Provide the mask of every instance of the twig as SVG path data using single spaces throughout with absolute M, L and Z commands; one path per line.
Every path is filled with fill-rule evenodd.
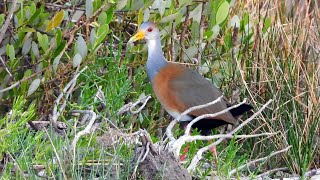
M 216 113 L 212 114 L 206 114 L 199 116 L 191 121 L 190 124 L 189 122 L 185 131 L 185 134 L 188 135 L 190 134 L 190 132 L 192 125 L 193 125 L 197 122 L 205 118 L 206 118 L 210 117 L 211 118 L 224 114 L 228 112 L 232 109 L 236 108 L 244 104 L 245 103 L 245 99 L 244 101 L 240 103 L 227 108 L 228 109 L 225 109 Z
M 291 145 L 289 146 L 284 149 L 274 152 L 269 155 L 268 156 L 253 160 L 241 166 L 236 169 L 234 169 L 229 172 L 229 176 L 230 176 L 237 172 L 238 171 L 239 171 L 249 166 L 250 165 L 254 164 L 261 161 L 265 161 L 272 157 L 273 156 L 274 156 L 281 153 L 286 152 L 292 147 Z
M 187 28 L 187 24 L 189 17 L 189 7 L 187 4 L 186 8 L 185 21 L 183 22 L 181 35 L 180 36 L 180 46 L 181 48 L 179 57 L 182 59 L 183 53 L 184 48 L 185 50 L 185 44 L 182 42 L 184 42 L 184 38 Z
M 0 60 L 3 65 L 3 66 L 11 78 L 13 76 L 9 69 L 6 65 L 2 57 L 0 55 Z
M 76 81 L 80 74 L 87 69 L 87 66 L 85 66 L 81 71 L 74 75 L 74 76 L 70 82 L 68 83 L 67 84 L 63 90 L 55 101 L 54 103 L 54 107 L 52 113 L 51 117 L 50 115 L 50 120 L 53 126 L 57 132 L 61 132 L 60 131 L 57 126 L 57 121 L 60 115 L 63 111 L 65 108 L 67 100 L 73 89 L 76 83 Z M 58 112 L 58 107 L 63 96 L 64 95 L 65 95 L 65 99 Z
M 149 95 L 141 97 L 137 100 L 137 101 L 130 106 L 130 112 L 133 114 L 138 114 L 145 106 L 149 99 L 151 99 L 151 96 Z M 135 108 L 139 103 L 143 103 L 141 107 L 140 106 L 137 110 L 133 110 L 134 106 Z
M 62 164 L 57 151 L 50 136 L 49 135 L 49 134 L 46 129 L 47 128 L 44 128 L 45 132 L 46 132 L 47 136 L 49 139 L 52 147 L 57 159 L 59 166 L 64 178 L 65 179 L 67 180 L 68 179 L 66 175 L 63 166 L 62 168 Z
M 220 138 L 220 139 L 209 145 L 198 150 L 198 151 L 196 154 L 193 158 L 188 168 L 187 168 L 189 172 L 193 172 L 195 169 L 198 163 L 202 158 L 202 154 L 210 149 L 211 149 L 222 142 L 225 138 Z M 250 122 L 264 110 L 272 101 L 273 100 L 270 100 L 260 108 L 259 111 L 258 111 L 249 118 L 242 123 L 232 131 L 229 133 L 227 134 L 231 134 L 231 135 L 235 133 L 239 130 L 244 126 Z
M 96 119 L 96 115 L 97 116 L 95 112 L 91 110 L 73 110 L 70 112 L 74 113 L 78 113 L 89 114 L 91 118 L 88 124 L 85 128 L 86 129 L 84 129 L 76 134 L 72 143 L 72 148 L 74 156 L 75 156 L 75 153 L 76 145 L 80 137 L 86 134 L 89 134 L 91 131 L 92 126 Z
M 222 100 L 223 96 L 220 96 L 220 97 L 213 101 L 206 104 L 195 106 L 190 108 L 186 110 L 182 113 L 176 118 L 172 121 L 171 121 L 166 130 L 166 133 L 168 137 L 171 140 L 169 141 L 174 141 L 175 139 L 172 132 L 173 127 L 179 122 L 182 117 L 195 110 L 204 108 L 210 106 L 219 102 Z
M 141 164 L 143 161 L 144 161 L 148 154 L 150 150 L 150 142 L 147 142 L 146 149 L 146 151 L 143 157 L 140 161 Z
M 197 59 L 198 61 L 198 70 L 200 70 L 202 54 L 202 45 L 203 39 L 204 27 L 205 15 L 205 11 L 207 2 L 205 1 L 201 3 L 203 4 L 202 5 L 201 16 L 199 28 L 200 28 L 199 30 L 199 34 L 198 51 Z
M 13 0 L 12 3 L 9 13 L 4 24 L 1 29 L 0 36 L 0 45 L 2 41 L 9 25 L 11 20 L 13 16 L 13 14 L 16 8 L 17 0 Z
M 23 82 L 30 79 L 31 78 L 43 72 L 49 68 L 53 67 L 51 66 L 49 66 L 45 68 L 44 69 L 29 76 L 20 80 L 8 87 L 0 90 L 0 94 L 2 93 L 10 90 L 21 84 Z
M 263 173 L 256 176 L 256 179 L 263 178 L 263 177 L 268 175 L 274 172 L 281 171 L 285 171 L 289 169 L 287 168 L 274 168 L 276 169 L 272 169 L 264 172 Z

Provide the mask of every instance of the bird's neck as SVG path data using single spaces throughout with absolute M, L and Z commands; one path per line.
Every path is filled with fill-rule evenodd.
M 157 39 L 147 40 L 148 51 L 147 70 L 148 76 L 151 83 L 153 83 L 153 79 L 156 74 L 160 71 L 160 69 L 167 65 L 167 63 L 168 63 L 163 55 L 160 38 Z

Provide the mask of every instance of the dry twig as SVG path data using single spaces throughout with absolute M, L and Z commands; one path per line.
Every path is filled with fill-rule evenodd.
M 241 166 L 236 169 L 234 169 L 229 172 L 229 176 L 233 175 L 235 173 L 249 166 L 250 165 L 254 164 L 261 161 L 265 161 L 272 157 L 273 156 L 274 156 L 281 153 L 286 152 L 292 147 L 291 145 L 289 146 L 284 149 L 274 152 L 269 155 L 268 156 L 253 160 Z
M 8 27 L 13 16 L 13 14 L 16 8 L 17 0 L 13 0 L 12 3 L 9 13 L 4 24 L 1 29 L 0 34 L 0 43 L 1 43 L 3 39 Z

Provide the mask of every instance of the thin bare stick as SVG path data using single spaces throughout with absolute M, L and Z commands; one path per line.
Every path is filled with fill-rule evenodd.
M 261 174 L 257 175 L 256 178 L 256 179 L 263 178 L 263 177 L 268 175 L 274 172 L 281 171 L 285 171 L 289 169 L 287 168 L 282 168 L 284 167 L 280 168 L 277 168 L 266 171 Z
M 212 114 L 206 114 L 199 116 L 191 121 L 190 124 L 189 122 L 185 131 L 185 135 L 189 135 L 190 133 L 190 132 L 192 125 L 193 125 L 197 122 L 203 119 L 208 118 L 213 118 L 226 113 L 230 111 L 230 110 L 238 107 L 242 105 L 247 101 L 245 99 L 244 101 L 240 103 L 227 108 L 228 109 L 225 109 L 216 113 Z
M 76 145 L 80 137 L 86 134 L 87 134 L 91 133 L 91 129 L 96 119 L 96 115 L 97 116 L 95 112 L 91 110 L 73 110 L 70 112 L 74 113 L 78 113 L 89 114 L 91 118 L 88 124 L 85 128 L 86 129 L 84 129 L 76 134 L 72 143 L 72 147 L 73 153 L 75 156 L 75 151 Z
M 130 112 L 133 114 L 138 114 L 145 106 L 149 99 L 151 99 L 151 97 L 149 94 L 148 96 L 144 96 L 140 98 L 134 103 L 132 104 L 130 108 Z M 134 110 L 132 109 L 140 103 L 142 103 L 143 102 L 142 106 L 137 109 L 138 110 Z
M 181 48 L 179 57 L 181 58 L 182 61 L 183 51 L 185 48 L 185 44 L 183 43 L 185 39 L 184 39 L 187 27 L 187 23 L 189 18 L 189 7 L 187 4 L 186 9 L 185 19 L 182 26 L 182 31 L 180 37 L 180 46 Z
M 145 160 L 150 150 L 150 142 L 147 142 L 146 149 L 146 151 L 143 157 L 140 162 L 141 163 Z
M 10 77 L 12 77 L 13 76 L 9 69 L 6 65 L 2 57 L 0 55 L 0 60 L 5 70 L 6 70 Z
M 168 137 L 171 141 L 174 141 L 175 139 L 172 132 L 173 127 L 179 122 L 182 117 L 195 110 L 204 108 L 210 106 L 219 102 L 222 100 L 223 96 L 220 96 L 220 97 L 213 101 L 206 104 L 195 106 L 190 108 L 186 110 L 182 113 L 169 124 L 166 130 L 166 133 Z
M 13 14 L 16 8 L 17 0 L 13 0 L 12 3 L 9 13 L 4 24 L 1 29 L 0 36 L 0 43 L 1 43 L 3 39 L 8 27 L 13 16 Z
M 77 79 L 81 73 L 87 69 L 87 66 L 85 66 L 80 72 L 76 73 L 70 82 L 68 83 L 67 84 L 63 90 L 55 101 L 54 103 L 54 107 L 52 113 L 51 117 L 50 115 L 50 120 L 53 126 L 57 132 L 61 132 L 60 131 L 57 126 L 57 121 L 60 115 L 64 110 L 66 105 L 67 100 L 72 91 L 75 86 Z M 65 99 L 58 112 L 58 107 L 62 98 L 65 94 Z
M 253 160 L 241 166 L 236 169 L 234 169 L 229 172 L 229 176 L 230 176 L 239 171 L 240 171 L 245 168 L 249 166 L 250 165 L 254 164 L 261 161 L 265 161 L 272 157 L 273 156 L 274 156 L 281 153 L 286 152 L 292 147 L 291 145 L 289 146 L 284 149 L 274 152 L 269 155 L 268 156 Z
M 67 180 L 68 179 L 66 175 L 63 166 L 62 168 L 62 164 L 58 153 L 49 134 L 46 129 L 47 128 L 44 128 L 45 132 L 46 132 L 47 136 L 49 139 L 52 147 L 57 159 L 59 166 L 64 178 L 65 179 Z
M 202 158 L 202 154 L 207 151 L 211 149 L 221 143 L 225 138 L 220 138 L 220 139 L 209 145 L 198 150 L 198 151 L 196 154 L 193 158 L 188 168 L 187 168 L 189 172 L 193 172 L 195 169 L 198 163 Z M 265 104 L 255 113 L 249 118 L 242 123 L 232 131 L 229 133 L 227 134 L 233 134 L 237 132 L 239 130 L 244 126 L 250 122 L 264 110 L 273 100 L 271 99 Z
M 20 80 L 8 87 L 0 90 L 0 94 L 2 93 L 10 90 L 21 84 L 23 82 L 30 79 L 31 78 L 43 72 L 49 68 L 51 68 L 51 66 L 47 67 L 42 70 L 27 77 Z
M 200 28 L 199 30 L 199 34 L 198 49 L 198 53 L 197 57 L 198 63 L 198 70 L 200 70 L 202 54 L 202 46 L 204 30 L 205 13 L 206 6 L 207 2 L 205 1 L 201 3 L 203 4 L 202 5 L 201 16 L 199 28 Z

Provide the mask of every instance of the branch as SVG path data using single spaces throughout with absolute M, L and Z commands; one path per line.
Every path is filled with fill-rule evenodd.
M 190 124 L 189 122 L 185 131 L 185 135 L 189 135 L 190 133 L 190 132 L 192 125 L 193 125 L 197 122 L 201 120 L 209 117 L 211 118 L 216 117 L 223 114 L 228 112 L 232 109 L 236 108 L 244 104 L 246 100 L 244 100 L 244 101 L 240 103 L 227 108 L 228 109 L 225 109 L 216 113 L 212 114 L 206 114 L 199 116 L 191 121 Z
M 260 158 L 255 160 L 253 160 L 241 166 L 236 169 L 234 169 L 229 172 L 229 176 L 230 176 L 237 172 L 238 171 L 239 171 L 245 168 L 250 165 L 257 163 L 255 162 L 265 161 L 272 157 L 273 156 L 274 156 L 281 153 L 286 152 L 292 147 L 291 145 L 289 146 L 284 149 L 274 152 L 269 155 L 265 157 Z
M 5 70 L 6 70 L 10 77 L 12 77 L 13 76 L 9 69 L 6 65 L 2 57 L 0 55 L 0 60 L 3 65 Z
M 210 106 L 219 102 L 222 100 L 223 96 L 220 96 L 220 97 L 213 101 L 206 104 L 195 106 L 190 108 L 186 110 L 182 113 L 169 124 L 166 130 L 166 133 L 168 137 L 171 141 L 174 141 L 175 139 L 173 135 L 172 130 L 176 123 L 177 124 L 179 122 L 182 117 L 195 110 L 204 108 Z
M 13 16 L 13 14 L 16 8 L 17 0 L 13 0 L 12 3 L 9 13 L 4 24 L 1 29 L 0 36 L 0 45 L 2 41 L 9 25 L 11 20 Z
M 193 172 L 195 169 L 198 163 L 202 158 L 202 154 L 210 149 L 211 149 L 222 142 L 225 138 L 220 138 L 220 139 L 209 145 L 200 149 L 199 150 L 193 158 L 188 168 L 187 168 L 189 172 Z M 269 100 L 265 105 L 258 110 L 260 111 L 258 111 L 249 118 L 242 123 L 232 131 L 229 133 L 227 133 L 232 135 L 235 133 L 243 127 L 250 122 L 264 110 L 273 100 Z
M 70 112 L 73 113 L 78 113 L 89 114 L 91 118 L 88 124 L 85 128 L 86 129 L 84 129 L 76 134 L 72 143 L 72 148 L 74 156 L 75 156 L 75 151 L 76 145 L 80 137 L 86 134 L 89 134 L 91 131 L 91 127 L 92 129 L 93 124 L 95 121 L 97 116 L 95 112 L 91 110 L 74 110 Z
M 64 110 L 66 105 L 67 100 L 76 84 L 77 79 L 81 73 L 87 69 L 87 66 L 85 66 L 81 71 L 74 75 L 74 76 L 70 82 L 68 83 L 67 84 L 56 100 L 55 99 L 54 106 L 50 120 L 53 126 L 57 132 L 61 132 L 60 131 L 57 126 L 57 121 L 60 115 Z M 62 105 L 61 105 L 59 110 L 58 111 L 58 107 L 62 98 L 65 95 L 64 101 Z

